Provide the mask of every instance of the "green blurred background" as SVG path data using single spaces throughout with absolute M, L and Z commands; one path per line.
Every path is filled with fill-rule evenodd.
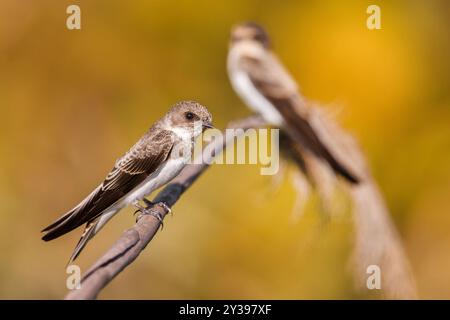
M 178 100 L 195 99 L 208 106 L 218 127 L 224 127 L 227 121 L 250 114 L 231 88 L 227 78 L 225 61 L 230 26 L 244 20 L 255 20 L 265 25 L 273 39 L 275 50 L 298 82 L 305 96 L 323 103 L 362 144 L 409 254 L 421 298 L 450 298 L 450 4 L 446 1 L 274 1 L 60 1 L 26 1 L 2 0 L 0 4 L 0 151 L 0 298 L 62 298 L 66 292 L 65 264 L 80 235 L 80 230 L 48 244 L 40 240 L 40 230 L 87 195 L 107 173 L 116 158 L 129 148 L 147 128 Z M 142 255 L 104 290 L 100 298 L 230 298 L 319 299 L 371 297 L 370 293 L 355 293 L 349 262 L 353 241 L 352 216 L 344 211 L 328 224 L 322 224 L 317 197 L 312 197 L 302 218 L 296 222 L 291 219 L 295 194 L 289 178 L 277 189 L 272 188 L 272 177 L 260 176 L 258 166 L 222 165 L 213 167 L 202 176 L 174 208 L 174 215 Z M 131 209 L 125 209 L 88 246 L 77 262 L 85 269 L 115 241 L 122 231 L 134 223 Z M 81 5 L 82 30 L 69 31 L 66 27 L 66 7 L 71 4 Z M 371 3 L 381 6 L 382 30 L 367 30 L 366 9 Z

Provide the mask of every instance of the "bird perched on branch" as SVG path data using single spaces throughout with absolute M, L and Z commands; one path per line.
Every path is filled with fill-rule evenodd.
M 269 37 L 262 27 L 253 22 L 240 24 L 232 29 L 227 64 L 229 77 L 233 88 L 250 108 L 258 113 L 270 124 L 282 129 L 285 139 L 289 140 L 289 144 L 297 144 L 303 151 L 311 154 L 327 163 L 336 173 L 352 183 L 359 183 L 359 178 L 333 151 L 332 146 L 328 145 L 313 126 L 308 108 L 298 91 L 297 85 L 271 50 Z M 301 159 L 303 155 L 299 154 L 296 158 Z
M 74 260 L 92 237 L 119 211 L 130 204 L 136 207 L 143 214 L 151 214 L 162 222 L 162 217 L 153 210 L 149 210 L 140 204 L 140 200 L 152 204 L 145 197 L 177 176 L 190 159 L 192 152 L 195 138 L 208 128 L 212 128 L 212 117 L 207 108 L 196 102 L 188 101 L 182 101 L 173 106 L 166 115 L 152 126 L 127 153 L 117 160 L 113 168 L 102 183 L 88 196 L 75 207 L 46 228 L 41 231 L 47 233 L 41 238 L 46 241 L 52 240 L 61 236 L 86 223 L 85 229 L 70 259 L 69 263 Z M 167 205 L 161 204 L 169 211 Z

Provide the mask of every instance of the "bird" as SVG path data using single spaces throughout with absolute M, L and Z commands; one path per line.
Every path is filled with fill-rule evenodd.
M 69 264 L 75 260 L 88 242 L 111 218 L 123 208 L 129 205 L 133 205 L 143 214 L 151 214 L 162 223 L 162 217 L 153 210 L 149 210 L 140 204 L 140 200 L 149 204 L 153 203 L 145 197 L 177 176 L 190 160 L 195 140 L 205 129 L 212 128 L 212 116 L 206 107 L 195 101 L 181 101 L 172 106 L 168 112 L 158 121 L 153 124 L 147 131 L 123 156 L 116 160 L 115 164 L 102 183 L 83 200 L 79 204 L 41 231 L 46 233 L 41 238 L 45 241 L 53 240 L 86 223 L 84 231 L 69 260 Z M 166 203 L 161 203 L 166 210 L 170 211 Z
M 352 170 L 343 164 L 326 144 L 312 125 L 307 105 L 300 94 L 297 84 L 273 52 L 271 48 L 271 42 L 267 33 L 263 27 L 253 22 L 246 22 L 233 27 L 231 33 L 227 61 L 227 70 L 232 87 L 248 107 L 259 114 L 270 125 L 280 128 L 285 138 L 298 145 L 304 150 L 323 160 L 339 175 L 343 177 L 352 184 L 357 184 L 360 179 Z

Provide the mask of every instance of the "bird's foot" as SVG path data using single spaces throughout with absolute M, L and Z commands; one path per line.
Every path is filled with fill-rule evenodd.
M 166 212 L 172 215 L 173 214 L 171 208 L 164 202 L 160 202 L 155 205 L 157 205 L 161 206 Z M 144 203 L 148 206 L 153 206 L 156 204 L 152 201 L 147 199 L 148 198 L 143 198 Z
M 139 212 L 139 213 L 136 217 L 136 223 L 141 219 L 143 215 L 150 215 L 154 217 L 160 222 L 161 228 L 162 230 L 163 228 L 163 218 L 161 214 L 156 210 L 149 206 L 153 206 L 153 204 L 150 200 L 143 198 L 147 201 L 145 201 L 148 206 L 147 208 L 143 206 L 138 202 L 140 201 L 136 201 L 132 204 L 138 209 L 134 212 L 134 215 Z
M 139 213 L 136 217 L 136 223 L 138 222 L 143 215 L 150 215 L 154 217 L 159 221 L 161 226 L 161 230 L 162 230 L 164 225 L 163 222 L 163 216 L 156 210 L 152 208 L 155 204 L 155 203 L 145 198 L 143 200 L 147 206 L 147 207 L 141 206 L 137 200 L 134 204 L 134 205 L 137 209 L 134 213 L 135 216 L 139 211 Z M 156 204 L 160 206 L 168 213 L 172 213 L 172 211 L 170 207 L 164 202 L 160 202 Z
M 171 208 L 164 202 L 159 202 L 158 205 L 159 205 L 168 213 L 172 215 L 173 215 Z
M 136 223 L 145 215 L 149 215 L 155 217 L 159 222 L 162 230 L 164 226 L 163 219 L 162 215 L 156 210 L 151 208 L 150 209 L 144 208 L 138 208 L 138 210 L 136 210 L 134 214 L 138 213 L 138 215 L 136 217 Z

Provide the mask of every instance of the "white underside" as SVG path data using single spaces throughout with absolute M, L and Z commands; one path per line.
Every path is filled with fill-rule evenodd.
M 96 233 L 103 227 L 105 223 L 115 215 L 118 211 L 127 206 L 141 200 L 145 197 L 149 195 L 154 191 L 168 182 L 178 175 L 187 162 L 182 158 L 178 158 L 176 159 L 170 159 L 157 171 L 151 175 L 130 193 L 105 211 L 101 216 L 95 228 L 94 234 Z
M 137 200 L 138 201 L 142 200 L 146 196 L 147 196 L 153 191 L 157 189 L 171 180 L 180 172 L 185 165 L 185 160 L 182 158 L 178 158 L 176 159 L 170 159 L 157 171 L 149 176 L 149 177 L 124 198 L 118 206 L 125 206 L 132 203 Z

